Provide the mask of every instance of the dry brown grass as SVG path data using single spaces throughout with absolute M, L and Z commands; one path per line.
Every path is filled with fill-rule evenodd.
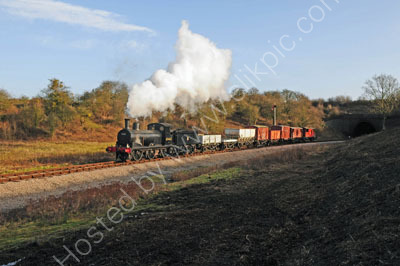
M 107 185 L 97 188 L 91 188 L 84 191 L 70 191 L 65 193 L 60 197 L 51 196 L 51 197 L 37 201 L 32 201 L 23 208 L 6 213 L 0 214 L 0 224 L 13 221 L 26 219 L 30 220 L 43 219 L 53 222 L 71 214 L 78 214 L 81 212 L 92 212 L 96 213 L 107 208 L 115 203 L 119 198 L 121 193 L 120 188 L 122 188 L 131 195 L 135 195 L 135 198 L 139 198 L 142 194 L 136 183 L 126 184 L 114 183 L 116 184 Z M 300 160 L 308 156 L 325 150 L 328 147 L 310 147 L 304 146 L 281 151 L 256 158 L 216 165 L 208 167 L 202 167 L 173 173 L 170 177 L 166 177 L 171 183 L 186 181 L 200 176 L 214 173 L 224 169 L 239 168 L 256 170 L 263 169 L 268 165 L 276 165 L 285 164 Z M 165 189 L 157 185 L 153 193 Z
M 40 141 L 30 141 L 6 142 L 0 142 L 0 173 L 9 173 L 33 170 L 56 167 L 63 165 L 87 163 L 91 162 L 106 161 L 112 160 L 114 158 L 105 152 L 105 147 L 115 144 L 110 142 L 85 142 L 81 141 L 77 142 L 62 142 Z

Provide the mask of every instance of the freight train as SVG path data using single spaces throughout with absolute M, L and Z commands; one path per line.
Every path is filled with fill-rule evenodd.
M 125 118 L 125 128 L 118 132 L 116 146 L 109 147 L 105 150 L 110 153 L 115 153 L 117 161 L 124 162 L 128 160 L 137 161 L 144 159 L 165 158 L 163 157 L 177 156 L 185 154 L 200 153 L 207 151 L 211 151 L 241 148 L 265 147 L 271 145 L 285 144 L 312 141 L 316 140 L 316 134 L 314 129 L 310 128 L 304 128 L 279 125 L 269 127 L 256 125 L 238 129 L 226 128 L 223 135 L 211 135 L 197 134 L 195 130 L 181 129 L 173 130 L 172 126 L 167 123 L 153 123 L 148 125 L 147 130 L 141 130 L 137 121 L 130 129 L 130 120 Z

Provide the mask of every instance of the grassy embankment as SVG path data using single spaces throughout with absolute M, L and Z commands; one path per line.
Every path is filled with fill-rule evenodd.
M 0 144 L 0 173 L 11 173 L 28 171 L 53 168 L 73 164 L 96 162 L 114 160 L 113 156 L 106 153 L 104 149 L 108 146 L 116 144 L 112 142 L 85 142 L 81 141 L 71 142 L 34 141 L 29 141 L 8 142 L 2 141 Z
M 22 209 L 12 211 L 9 213 L 0 215 L 0 250 L 18 247 L 23 244 L 32 243 L 40 243 L 46 241 L 50 238 L 56 238 L 66 233 L 89 227 L 95 223 L 97 217 L 102 217 L 110 207 L 116 206 L 118 200 L 121 196 L 120 187 L 137 200 L 138 204 L 135 208 L 135 213 L 142 211 L 140 210 L 152 211 L 159 210 L 161 207 L 147 201 L 159 193 L 175 191 L 191 185 L 202 184 L 217 180 L 228 180 L 239 176 L 241 170 L 237 166 L 222 170 L 216 170 L 216 167 L 210 167 L 180 172 L 172 176 L 171 182 L 164 186 L 162 177 L 152 177 L 152 180 L 157 184 L 156 188 L 151 195 L 145 198 L 144 194 L 138 186 L 134 184 L 126 185 L 116 184 L 99 188 L 90 189 L 86 191 L 68 192 L 58 199 L 54 197 L 37 202 L 33 202 L 28 206 Z M 150 182 L 143 182 L 144 187 L 150 187 Z
M 95 223 L 95 218 L 103 216 L 109 208 L 118 204 L 118 200 L 121 196 L 120 188 L 124 189 L 128 194 L 137 199 L 139 204 L 135 209 L 135 213 L 145 209 L 146 212 L 159 210 L 161 207 L 150 200 L 160 193 L 166 193 L 181 189 L 198 184 L 204 184 L 221 180 L 237 179 L 248 165 L 262 165 L 266 162 L 287 162 L 300 159 L 309 154 L 315 152 L 309 147 L 302 147 L 296 149 L 292 149 L 290 153 L 280 151 L 268 156 L 268 158 L 261 158 L 257 161 L 245 161 L 227 164 L 220 166 L 203 167 L 192 170 L 177 172 L 167 178 L 171 181 L 165 186 L 161 177 L 151 177 L 157 184 L 152 194 L 148 196 L 135 184 L 124 185 L 120 184 L 114 184 L 98 188 L 92 188 L 85 191 L 70 191 L 59 197 L 52 197 L 28 204 L 25 208 L 14 210 L 0 215 L 0 250 L 14 248 L 31 243 L 42 243 L 51 238 L 56 238 L 66 233 L 89 227 Z M 144 186 L 150 186 L 150 182 L 145 182 Z

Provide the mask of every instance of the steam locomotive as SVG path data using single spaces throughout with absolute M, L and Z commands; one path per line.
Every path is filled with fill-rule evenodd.
M 106 148 L 107 152 L 116 154 L 116 160 L 124 162 L 128 160 L 139 161 L 143 159 L 148 159 L 161 158 L 169 156 L 176 156 L 198 152 L 204 152 L 208 150 L 221 150 L 248 147 L 264 147 L 273 144 L 293 143 L 300 142 L 312 141 L 316 139 L 316 134 L 313 128 L 303 128 L 284 126 L 272 126 L 271 128 L 264 126 L 251 126 L 246 128 L 236 129 L 225 128 L 224 137 L 220 135 L 208 135 L 198 134 L 193 130 L 181 129 L 173 130 L 171 125 L 167 123 L 153 123 L 148 125 L 147 130 L 141 130 L 138 122 L 134 123 L 132 129 L 130 127 L 130 119 L 125 119 L 125 128 L 118 132 L 116 146 Z
M 129 159 L 137 161 L 141 160 L 142 158 L 151 159 L 158 157 L 164 157 L 172 155 L 178 155 L 184 153 L 189 153 L 194 152 L 194 146 L 199 143 L 196 140 L 195 132 L 188 130 L 178 130 L 172 131 L 172 125 L 165 123 L 153 123 L 148 125 L 147 130 L 140 130 L 138 121 L 134 123 L 132 129 L 130 129 L 130 119 L 125 119 L 125 128 L 118 133 L 116 147 L 107 147 L 107 152 L 116 153 L 116 159 L 120 161 L 125 161 Z

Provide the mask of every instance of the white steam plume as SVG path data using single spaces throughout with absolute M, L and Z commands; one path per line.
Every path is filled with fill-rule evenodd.
M 177 53 L 175 62 L 170 63 L 167 70 L 158 70 L 147 80 L 140 84 L 134 85 L 129 94 L 128 107 L 128 111 L 131 116 L 135 118 L 145 116 L 151 116 L 153 111 L 166 111 L 168 108 L 173 109 L 175 103 L 180 105 L 186 109 L 192 111 L 196 109 L 196 104 L 203 103 L 211 99 L 228 99 L 229 97 L 224 85 L 229 77 L 232 60 L 230 50 L 218 49 L 215 44 L 203 36 L 190 32 L 188 22 L 183 21 L 179 33 L 179 37 L 175 48 Z

